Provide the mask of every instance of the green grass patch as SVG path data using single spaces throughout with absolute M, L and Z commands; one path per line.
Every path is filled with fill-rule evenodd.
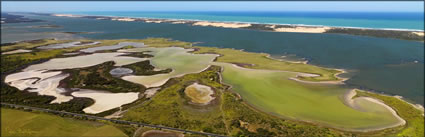
M 39 112 L 28 112 L 17 110 L 1 108 L 1 136 L 112 136 L 116 137 L 121 136 L 128 136 L 114 126 L 98 122 L 77 120 L 68 118 L 65 118 L 48 114 Z
M 199 54 L 206 53 L 210 53 L 219 54 L 223 56 L 218 57 L 216 61 L 218 62 L 233 63 L 238 64 L 244 67 L 249 68 L 259 69 L 280 70 L 287 71 L 300 72 L 316 74 L 321 75 L 317 77 L 298 77 L 303 80 L 314 81 L 328 81 L 339 80 L 334 76 L 336 73 L 340 73 L 340 71 L 332 69 L 323 68 L 316 66 L 307 64 L 299 63 L 292 63 L 283 61 L 279 61 L 274 59 L 268 58 L 268 54 L 262 53 L 255 53 L 238 50 L 222 48 L 208 47 L 196 47 L 198 50 L 194 52 Z
M 41 40 L 37 40 L 25 41 L 6 45 L 2 45 L 1 47 L 1 51 L 4 52 L 19 49 L 31 49 L 37 47 L 51 44 L 55 44 L 68 42 L 70 41 L 60 41 L 52 39 L 39 39 Z
M 149 60 L 145 60 L 147 61 L 143 61 L 127 65 L 124 65 L 123 67 L 132 69 L 134 75 L 149 75 L 162 74 L 169 73 L 173 70 L 169 68 L 157 71 L 153 70 L 155 69 L 155 67 L 151 65 Z
M 394 124 L 398 121 L 390 111 L 379 105 L 375 105 L 372 107 L 360 107 L 366 111 L 360 111 L 352 108 L 344 104 L 343 96 L 349 89 L 341 87 L 338 85 L 303 83 L 288 79 L 297 75 L 293 73 L 252 69 L 244 69 L 228 64 L 216 63 L 224 67 L 223 74 L 223 82 L 232 85 L 232 91 L 238 93 L 242 96 L 243 100 L 260 110 L 286 118 L 303 121 L 307 121 L 345 130 L 361 130 L 378 128 Z M 378 112 L 374 111 L 375 109 L 383 110 Z

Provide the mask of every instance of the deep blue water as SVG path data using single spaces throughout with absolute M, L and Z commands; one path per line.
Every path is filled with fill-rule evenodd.
M 364 88 L 393 95 L 400 95 L 416 103 L 424 104 L 424 42 L 402 40 L 386 38 L 380 38 L 339 34 L 319 34 L 297 33 L 271 32 L 241 29 L 236 29 L 194 26 L 183 24 L 128 22 L 76 18 L 41 16 L 27 16 L 27 17 L 46 20 L 46 24 L 53 24 L 62 26 L 62 28 L 54 29 L 32 29 L 31 31 L 39 32 L 60 31 L 76 31 L 101 32 L 92 34 L 81 34 L 80 36 L 92 39 L 138 39 L 150 37 L 162 37 L 191 42 L 203 42 L 199 46 L 208 46 L 241 49 L 252 52 L 263 52 L 278 56 L 290 54 L 302 58 L 308 59 L 311 64 L 327 67 L 346 69 L 351 73 L 347 74 L 350 78 L 346 83 L 350 86 Z M 10 24 L 1 26 L 17 26 L 32 25 L 30 24 Z
M 92 11 L 90 12 L 65 12 L 70 14 L 91 15 L 117 16 L 130 17 L 164 18 L 167 19 L 182 19 L 197 20 L 218 21 L 245 22 L 267 23 L 286 24 L 298 24 L 311 25 L 334 26 L 354 27 L 388 29 L 401 29 L 424 30 L 424 12 L 247 12 L 223 12 L 225 11 L 217 12 L 218 11 L 210 12 L 201 11 L 197 12 L 191 11 L 183 12 L 185 11 L 177 12 L 151 12 L 129 11 L 113 11 L 115 12 L 107 11 L 98 11 L 96 12 Z

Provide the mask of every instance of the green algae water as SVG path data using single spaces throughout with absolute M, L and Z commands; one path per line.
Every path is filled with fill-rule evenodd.
M 351 73 L 348 74 L 350 78 L 346 83 L 350 86 L 358 88 L 367 89 L 392 95 L 400 95 L 416 103 L 423 104 L 424 90 L 424 49 L 423 42 L 401 40 L 395 39 L 358 36 L 339 34 L 318 34 L 296 33 L 272 32 L 238 29 L 192 26 L 185 24 L 181 24 L 130 22 L 125 22 L 76 18 L 58 17 L 27 15 L 28 18 L 33 18 L 46 20 L 45 24 L 53 24 L 62 26 L 62 28 L 54 29 L 44 29 L 46 28 L 33 29 L 30 31 L 37 32 L 98 32 L 91 34 L 79 34 L 79 36 L 92 39 L 140 39 L 150 37 L 161 37 L 190 42 L 200 42 L 199 46 L 209 46 L 213 47 L 241 49 L 252 52 L 262 52 L 280 56 L 288 54 L 307 59 L 310 64 L 326 67 L 346 69 Z M 9 26 L 14 26 L 14 24 L 2 24 L 2 27 Z M 2 29 L 2 38 L 5 30 L 6 29 Z

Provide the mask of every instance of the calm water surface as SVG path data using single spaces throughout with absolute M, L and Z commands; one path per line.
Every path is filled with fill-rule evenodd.
M 350 78 L 346 83 L 350 86 L 363 88 L 393 95 L 400 95 L 415 103 L 424 104 L 424 42 L 409 41 L 393 39 L 346 35 L 342 34 L 317 34 L 295 33 L 272 32 L 238 29 L 216 28 L 212 27 L 190 26 L 186 24 L 172 24 L 164 23 L 158 24 L 152 23 L 111 21 L 75 18 L 59 17 L 37 16 L 32 15 L 27 17 L 46 20 L 48 23 L 62 26 L 64 27 L 53 31 L 74 31 L 97 32 L 100 33 L 84 34 L 79 35 L 87 38 L 96 39 L 118 39 L 123 38 L 138 39 L 150 37 L 162 37 L 191 42 L 203 42 L 199 46 L 207 46 L 242 49 L 253 52 L 263 52 L 278 56 L 290 54 L 294 54 L 300 58 L 306 58 L 312 64 L 327 67 L 346 69 L 351 73 L 347 74 Z M 52 29 L 38 29 L 30 31 L 39 32 L 52 31 Z M 2 33 L 6 30 L 2 29 Z

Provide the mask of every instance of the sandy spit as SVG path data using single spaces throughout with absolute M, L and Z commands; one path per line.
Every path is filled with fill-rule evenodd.
M 387 109 L 398 119 L 398 123 L 395 123 L 395 124 L 383 127 L 371 129 L 366 130 L 362 130 L 362 132 L 376 131 L 379 130 L 395 127 L 405 125 L 406 123 L 406 121 L 399 116 L 395 110 L 381 101 L 370 97 L 358 97 L 353 99 L 353 98 L 357 93 L 358 92 L 354 91 L 358 89 L 355 89 L 351 90 L 344 96 L 345 103 L 351 107 L 355 109 L 359 110 L 359 109 L 354 102 L 355 99 L 361 99 L 359 98 L 365 99 L 371 102 L 381 105 Z
M 322 33 L 326 32 L 328 29 L 332 29 L 329 27 L 307 27 L 297 26 L 293 28 L 287 28 L 289 27 L 281 28 L 275 28 L 275 25 L 273 25 L 269 27 L 274 29 L 274 31 L 279 32 L 290 32 L 307 33 Z

